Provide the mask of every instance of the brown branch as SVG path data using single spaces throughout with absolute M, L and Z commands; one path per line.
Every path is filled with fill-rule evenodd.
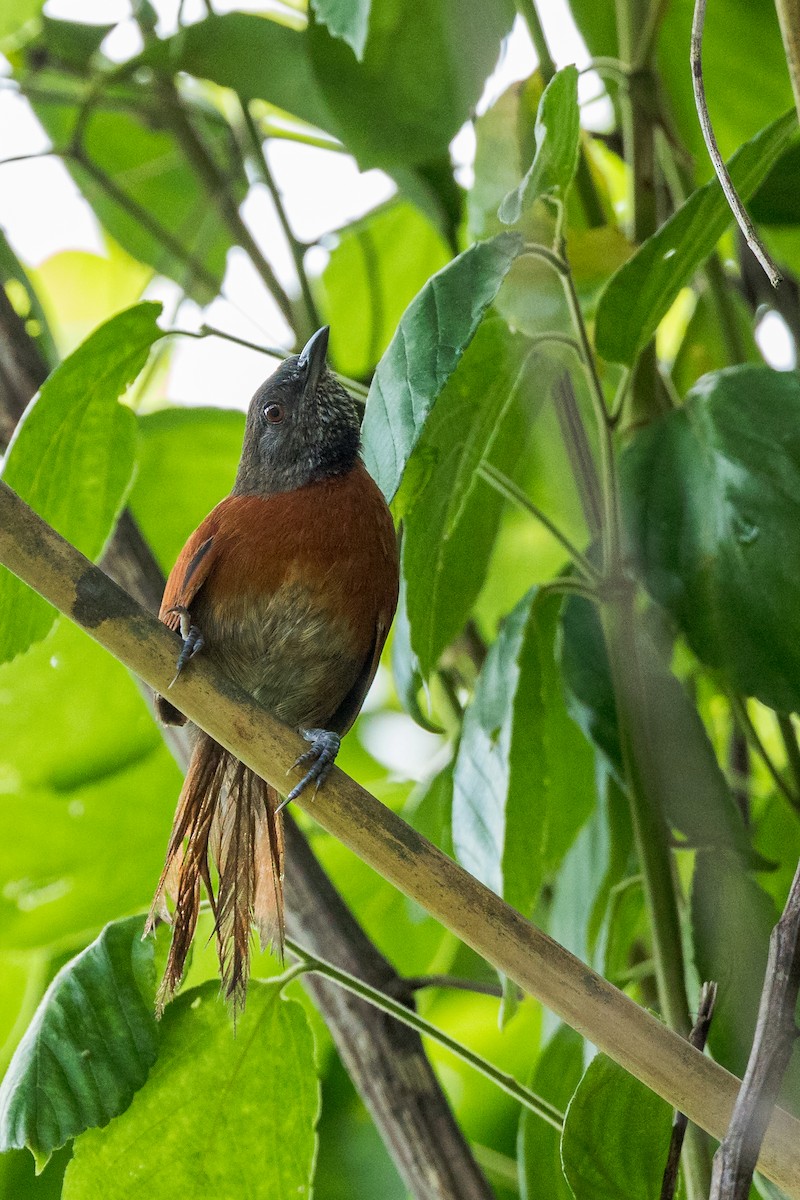
M 660 1200 L 673 1200 L 677 1186 L 680 1157 L 688 1122 L 686 1115 L 680 1112 L 676 1112 L 673 1124 L 667 1160 L 662 1181 Z M 713 1014 L 717 996 L 717 984 L 713 982 L 704 982 L 701 992 L 698 1013 L 688 1039 L 691 1045 L 700 1051 L 704 1049 Z
M 702 70 L 702 40 L 705 18 L 706 0 L 695 0 L 692 28 L 690 58 L 696 107 L 705 143 L 713 165 L 727 202 L 749 246 L 763 268 L 773 287 L 777 288 L 782 279 L 780 272 L 770 256 L 759 236 L 734 186 L 718 147 L 707 107 Z
M 292 301 L 281 284 L 241 215 L 232 192 L 198 130 L 193 124 L 183 105 L 178 89 L 173 80 L 165 77 L 158 80 L 158 93 L 163 102 L 164 109 L 184 155 L 232 238 L 246 253 L 290 328 L 295 329 L 296 317 Z
M 48 374 L 48 366 L 36 342 L 27 333 L 24 322 L 14 309 L 4 288 L 0 282 L 0 453 L 5 448 L 27 404 Z
M 317 797 L 302 797 L 296 802 L 371 867 L 414 900 L 493 965 L 701 1127 L 719 1138 L 728 1126 L 740 1082 L 561 947 L 336 768 Z M 279 790 L 285 785 L 286 771 L 304 745 L 297 734 L 260 709 L 209 662 L 196 659 L 170 691 L 179 639 L 57 534 L 0 480 L 0 561 L 87 632 L 156 691 L 167 692 L 188 717 Z M 778 1108 L 772 1114 L 761 1149 L 760 1169 L 789 1194 L 800 1200 L 800 1122 Z
M 429 1062 L 419 1035 L 321 977 L 309 976 L 302 980 L 327 1024 L 343 1062 L 368 1109 L 409 1191 L 420 1200 L 491 1200 L 492 1192 L 458 1125 Z M 371 943 L 311 851 L 300 829 L 287 819 L 287 932 L 315 954 L 358 976 L 373 987 L 400 994 L 406 986 L 390 964 Z M 0 287 L 0 450 L 4 449 L 25 406 L 47 376 L 47 366 Z M 163 576 L 131 513 L 125 510 L 106 551 L 102 566 L 150 612 L 158 611 L 164 586 Z M 163 726 L 162 733 L 178 763 L 185 769 L 190 751 L 186 730 Z
M 771 934 L 768 960 L 753 1043 L 747 1067 L 728 1130 L 714 1157 L 710 1200 L 746 1200 L 762 1143 L 798 1033 L 795 1017 L 800 981 L 800 868 L 799 864 L 781 917 Z

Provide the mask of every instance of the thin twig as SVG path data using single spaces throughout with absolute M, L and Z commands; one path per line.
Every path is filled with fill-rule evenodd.
M 687 1117 L 682 1112 L 676 1112 L 673 1124 L 667 1160 L 662 1181 L 660 1200 L 673 1200 L 676 1190 L 681 1151 L 688 1123 Z M 688 1039 L 693 1046 L 700 1051 L 704 1049 L 713 1014 L 717 996 L 717 983 L 706 981 L 703 985 L 700 996 L 698 1014 Z
M 799 863 L 782 915 L 771 934 L 768 959 L 755 1033 L 747 1067 L 728 1130 L 714 1157 L 710 1200 L 745 1200 L 749 1196 L 752 1178 L 762 1143 L 798 1033 L 795 1016 L 800 986 L 800 867 Z
M 262 141 L 246 100 L 240 98 L 240 106 L 246 131 L 253 151 L 256 171 L 269 191 L 288 246 L 291 252 L 308 316 L 309 328 L 312 333 L 323 324 L 314 299 L 304 261 L 305 247 L 295 235 L 287 216 L 282 197 L 272 174 L 264 149 Z
M 407 977 L 403 981 L 408 990 L 413 992 L 430 988 L 441 989 L 460 990 L 502 999 L 503 993 L 502 987 L 498 983 L 484 982 L 442 974 L 440 975 L 427 975 Z
M 599 590 L 571 577 L 559 577 L 549 583 L 542 586 L 539 590 L 539 595 L 560 594 L 572 594 L 577 595 L 596 604 L 601 602 L 601 596 Z
M 216 208 L 232 239 L 245 251 L 290 328 L 294 331 L 295 315 L 292 302 L 241 216 L 236 200 L 201 137 L 186 112 L 177 88 L 172 79 L 162 78 L 159 82 L 159 92 L 176 137 L 187 161 L 205 190 L 209 200 Z
M 527 495 L 517 484 L 488 462 L 482 462 L 477 469 L 477 473 L 491 486 L 508 500 L 537 519 L 564 548 L 587 579 L 593 582 L 599 581 L 600 575 L 599 571 L 568 537 Z
M 795 795 L 800 796 L 800 748 L 792 718 L 789 714 L 775 713 L 786 753 L 788 765 L 793 779 Z
M 286 948 L 303 962 L 306 970 L 317 972 L 424 1035 L 430 1038 L 473 1067 L 537 1116 L 561 1133 L 565 1115 L 556 1107 L 473 1051 L 423 1018 L 407 1005 L 307 951 L 296 943 L 286 938 Z
M 702 40 L 705 17 L 706 0 L 695 0 L 692 28 L 690 57 L 696 106 L 705 143 L 727 202 L 736 219 L 751 250 L 763 268 L 773 287 L 777 288 L 783 277 L 763 244 L 734 186 L 718 148 L 707 106 L 702 70 Z
M 800 811 L 800 797 L 785 781 L 769 754 L 748 712 L 745 701 L 738 695 L 730 696 L 730 701 L 732 712 L 739 721 L 750 743 L 762 760 L 779 791 L 796 811 Z
M 215 295 L 219 293 L 220 281 L 196 258 L 158 221 L 153 217 L 148 209 L 141 205 L 123 189 L 87 155 L 81 151 L 63 155 L 72 159 L 121 208 L 138 223 L 166 250 L 187 267 L 189 274 L 201 282 Z
M 169 331 L 170 335 L 186 337 L 201 340 L 210 337 L 216 337 L 269 356 L 278 358 L 283 360 L 291 356 L 296 352 L 282 348 L 263 345 L 208 325 L 204 323 L 198 331 L 174 329 Z M 349 391 L 356 393 L 354 398 L 361 403 L 365 402 L 368 391 L 367 387 L 359 381 L 353 379 L 338 372 L 333 372 L 336 376 Z

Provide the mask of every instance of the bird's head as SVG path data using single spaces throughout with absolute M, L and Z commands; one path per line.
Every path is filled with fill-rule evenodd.
M 360 440 L 360 425 L 358 409 L 351 395 L 328 368 L 326 360 L 329 331 L 327 326 L 316 332 L 298 355 L 288 357 L 254 394 L 248 411 L 242 455 L 234 491 L 239 494 L 284 492 L 349 471 L 357 462 Z

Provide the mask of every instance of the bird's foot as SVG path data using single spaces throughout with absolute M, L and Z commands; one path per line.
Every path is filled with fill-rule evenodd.
M 311 784 L 316 784 L 315 793 L 328 777 L 333 766 L 341 744 L 340 736 L 332 731 L 320 729 L 299 730 L 305 740 L 311 743 L 310 749 L 298 757 L 290 769 L 293 770 L 308 763 L 312 764 L 301 780 L 278 806 L 276 812 L 279 812 L 302 793 Z
M 186 665 L 204 646 L 204 638 L 199 628 L 192 623 L 189 610 L 183 606 L 174 606 L 169 612 L 178 614 L 180 618 L 180 634 L 183 640 L 183 646 L 178 657 L 176 665 L 176 673 L 169 686 L 172 687 L 177 680 Z

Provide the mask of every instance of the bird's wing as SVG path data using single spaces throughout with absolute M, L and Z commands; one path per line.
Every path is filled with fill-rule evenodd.
M 194 598 L 207 579 L 217 557 L 219 549 L 219 540 L 215 538 L 216 523 L 213 512 L 189 538 L 169 575 L 162 600 L 159 618 L 175 632 L 180 628 L 180 613 L 171 610 L 178 608 L 189 609 Z
M 393 615 L 391 611 L 380 614 L 376 623 L 375 635 L 370 652 L 366 658 L 362 669 L 355 683 L 340 705 L 333 717 L 326 725 L 343 736 L 351 727 L 362 706 L 377 671 L 382 650 L 388 634 Z

